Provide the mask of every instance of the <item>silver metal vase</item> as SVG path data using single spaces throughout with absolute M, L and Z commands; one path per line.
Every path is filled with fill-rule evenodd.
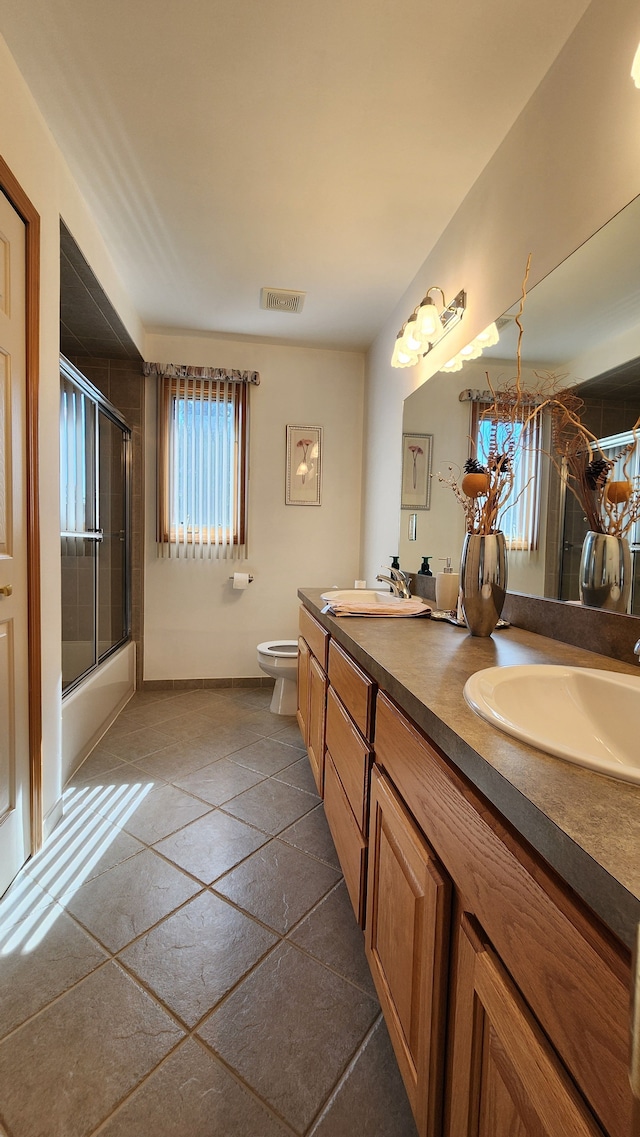
M 471 634 L 475 636 L 490 636 L 500 617 L 506 595 L 507 577 L 507 557 L 504 533 L 497 532 L 485 535 L 467 534 L 463 545 L 461 561 L 461 576 L 462 604 L 465 620 Z
M 626 612 L 631 586 L 631 560 L 627 538 L 591 531 L 585 537 L 582 550 L 579 573 L 579 590 L 580 600 L 583 605 L 619 612 Z

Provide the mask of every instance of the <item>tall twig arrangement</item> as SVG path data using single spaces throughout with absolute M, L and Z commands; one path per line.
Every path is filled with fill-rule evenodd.
M 613 457 L 607 457 L 601 449 L 598 439 L 583 423 L 580 416 L 585 402 L 569 391 L 560 391 L 547 401 L 546 407 L 551 416 L 553 453 L 550 457 L 584 512 L 590 530 L 620 537 L 625 536 L 640 516 L 640 486 L 637 478 L 631 478 L 630 465 L 637 448 L 640 425 L 640 416 L 632 427 L 632 441 Z M 623 463 L 621 476 L 615 479 L 611 476 L 616 466 L 622 459 Z
M 531 258 L 529 254 L 522 285 L 519 309 L 515 319 L 518 329 L 515 377 L 497 389 L 492 385 L 488 372 L 485 377 L 492 397 L 480 413 L 481 418 L 490 422 L 489 435 L 482 463 L 475 456 L 467 460 L 461 476 L 450 465 L 448 478 L 439 474 L 440 481 L 450 486 L 464 511 L 467 532 L 474 534 L 491 534 L 499 529 L 505 508 L 511 508 L 527 487 L 523 487 L 514 501 L 510 501 L 514 483 L 514 467 L 518 452 L 526 443 L 529 425 L 539 412 L 539 404 L 543 397 L 540 390 L 523 390 L 521 351 L 523 328 L 521 321 L 524 308 Z M 476 448 L 476 439 L 471 439 L 472 446 Z

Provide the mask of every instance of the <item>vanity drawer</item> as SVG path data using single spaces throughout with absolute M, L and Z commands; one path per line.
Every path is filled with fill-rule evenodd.
M 367 845 L 354 819 L 353 814 L 338 775 L 329 750 L 325 752 L 324 808 L 326 816 L 343 872 L 346 885 L 356 917 L 362 927 L 364 921 L 366 861 Z
M 376 684 L 333 639 L 329 646 L 329 661 L 328 670 L 330 683 L 366 740 L 373 740 L 373 719 Z
M 305 640 L 311 651 L 326 672 L 327 669 L 328 648 L 330 636 L 326 630 L 309 612 L 306 608 L 301 607 L 299 613 L 299 634 Z
M 371 760 L 371 749 L 364 741 L 334 691 L 329 687 L 327 701 L 326 744 L 332 755 L 334 763 L 355 818 L 362 833 L 366 833 L 367 821 L 367 798 Z

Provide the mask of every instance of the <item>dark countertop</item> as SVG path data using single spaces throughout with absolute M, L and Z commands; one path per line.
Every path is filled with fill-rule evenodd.
M 301 589 L 297 594 L 318 620 L 501 813 L 626 945 L 633 947 L 640 914 L 640 787 L 585 770 L 512 739 L 477 716 L 467 705 L 462 694 L 465 682 L 473 672 L 490 666 L 541 663 L 590 667 L 640 676 L 640 668 L 514 627 L 496 632 L 488 639 L 472 637 L 462 628 L 424 618 L 335 618 L 321 613 L 320 589 Z

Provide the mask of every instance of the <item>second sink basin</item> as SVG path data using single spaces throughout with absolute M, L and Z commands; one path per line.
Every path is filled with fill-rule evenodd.
M 483 718 L 507 733 L 550 754 L 619 779 L 640 783 L 640 677 L 593 669 L 547 665 L 524 665 L 509 667 L 493 667 L 477 672 L 465 683 L 464 694 L 467 703 Z

